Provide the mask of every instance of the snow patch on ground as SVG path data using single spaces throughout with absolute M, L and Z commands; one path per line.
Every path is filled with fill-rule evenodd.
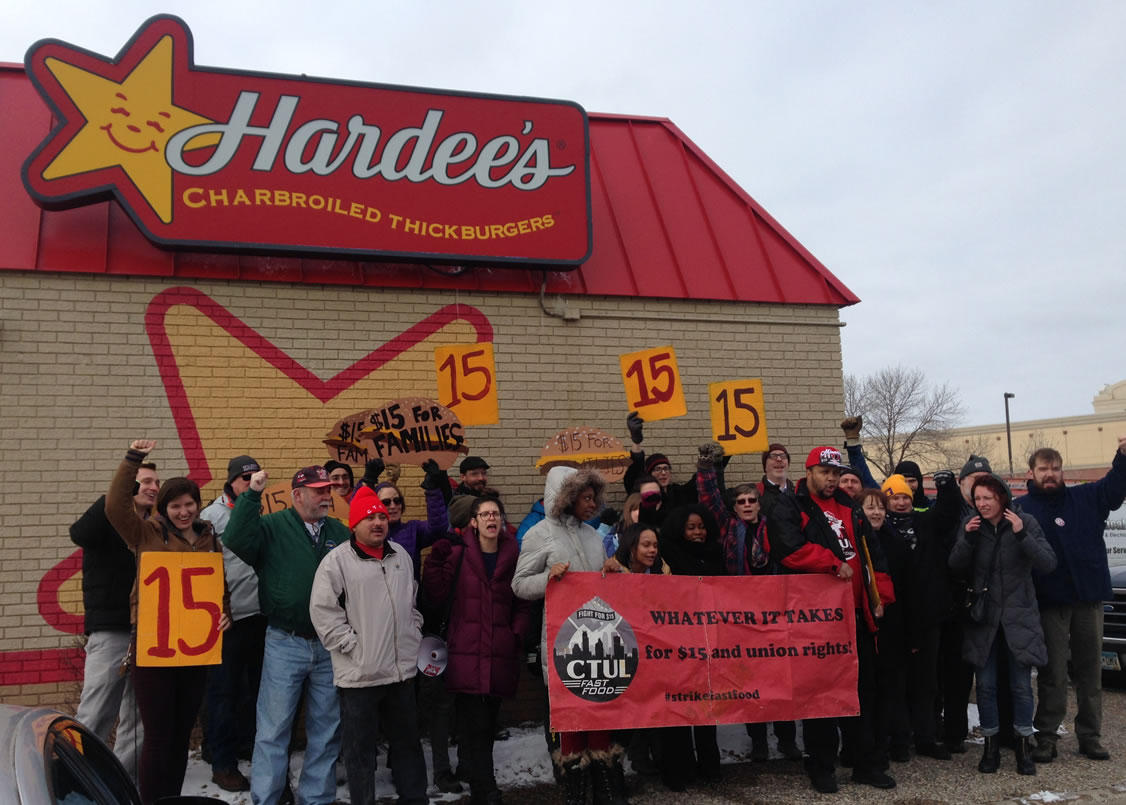
M 494 744 L 494 762 L 496 779 L 501 789 L 508 790 L 549 783 L 554 779 L 542 727 L 538 725 L 509 728 L 509 738 Z M 182 793 L 186 795 L 205 796 L 236 805 L 251 805 L 249 792 L 227 793 L 211 782 L 211 770 L 196 751 L 191 753 Z M 717 735 L 722 763 L 730 764 L 750 761 L 751 742 L 742 724 L 718 726 Z M 386 748 L 381 746 L 378 770 L 376 776 L 377 798 L 394 800 L 395 794 L 390 772 L 386 766 Z M 338 782 L 337 800 L 350 803 L 342 764 L 337 764 Z M 1029 798 L 1038 802 L 1055 802 L 1073 799 L 1073 795 L 1041 792 Z M 462 794 L 442 794 L 432 786 L 428 792 L 432 803 L 457 801 Z M 291 780 L 296 788 L 304 753 L 293 753 L 291 761 Z M 971 733 L 980 723 L 976 706 L 972 704 L 967 709 Z M 423 740 L 423 749 L 427 764 L 428 776 L 432 780 L 431 755 L 429 743 Z M 242 760 L 239 771 L 250 778 L 250 763 Z M 456 749 L 451 749 L 451 757 L 456 767 Z

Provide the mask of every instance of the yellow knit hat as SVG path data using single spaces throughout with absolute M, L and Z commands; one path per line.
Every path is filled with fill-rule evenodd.
M 893 474 L 886 479 L 880 488 L 886 496 L 890 497 L 897 494 L 902 494 L 913 498 L 913 491 L 904 476 L 899 474 Z

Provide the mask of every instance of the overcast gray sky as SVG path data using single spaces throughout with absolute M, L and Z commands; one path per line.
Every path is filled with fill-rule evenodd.
M 571 100 L 590 111 L 668 117 L 864 301 L 842 312 L 845 371 L 864 374 L 895 363 L 924 368 L 935 383 L 947 382 L 962 393 L 969 425 L 1003 421 L 1003 391 L 1013 391 L 1013 420 L 1091 413 L 1090 399 L 1106 384 L 1126 379 L 1126 281 L 1126 215 L 1126 2 L 732 2 L 617 2 L 307 2 L 56 2 L 8 4 L 0 33 L 0 61 L 21 62 L 28 46 L 42 37 L 58 38 L 112 57 L 147 17 L 164 11 L 182 16 L 194 33 L 196 64 Z

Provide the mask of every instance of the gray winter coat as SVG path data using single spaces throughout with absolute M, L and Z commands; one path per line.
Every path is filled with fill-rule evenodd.
M 1018 511 L 1025 536 L 1018 541 L 1009 522 L 1003 518 L 996 527 L 983 519 L 975 545 L 968 540 L 965 526 L 973 516 L 963 521 L 949 559 L 949 566 L 956 571 L 971 571 L 973 590 L 988 588 L 984 622 L 966 624 L 962 657 L 976 668 L 984 668 L 999 628 L 1003 628 L 1010 651 L 1019 663 L 1029 666 L 1044 666 L 1048 661 L 1032 575 L 1033 570 L 1043 574 L 1052 572 L 1058 560 L 1034 517 Z M 999 538 L 1000 546 L 988 584 L 984 579 Z
M 555 467 L 550 470 L 546 478 L 544 497 L 545 519 L 528 530 L 523 539 L 512 582 L 512 589 L 518 597 L 528 601 L 545 598 L 551 565 L 569 562 L 568 572 L 600 572 L 607 557 L 601 536 L 595 529 L 568 513 L 581 492 L 588 486 L 593 488 L 600 508 L 605 484 L 594 470 L 578 470 L 568 467 Z M 541 667 L 545 684 L 547 677 L 546 619 L 541 632 Z

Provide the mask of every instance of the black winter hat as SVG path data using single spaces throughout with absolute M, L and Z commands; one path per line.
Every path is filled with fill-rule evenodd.
M 963 480 L 972 473 L 981 472 L 993 473 L 990 464 L 987 458 L 971 454 L 969 458 L 961 470 L 958 477 L 959 482 Z

